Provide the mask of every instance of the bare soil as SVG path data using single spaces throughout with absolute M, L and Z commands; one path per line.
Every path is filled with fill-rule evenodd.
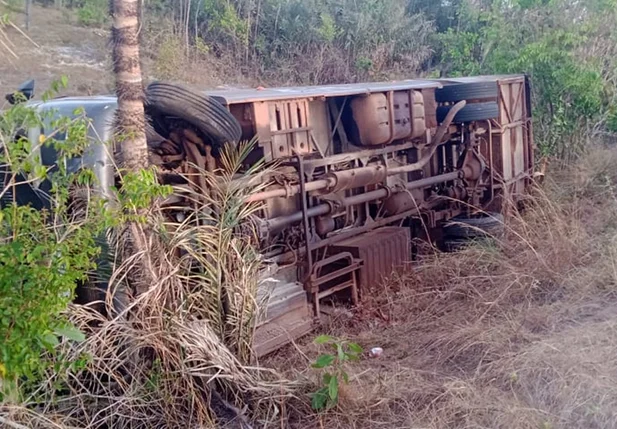
M 30 29 L 27 33 L 37 47 L 17 30 L 9 26 L 4 29 L 10 41 L 10 49 L 16 54 L 17 58 L 0 45 L 0 95 L 12 92 L 23 82 L 35 78 L 38 97 L 49 88 L 51 83 L 64 75 L 68 77 L 69 86 L 59 95 L 92 95 L 113 93 L 109 39 L 109 30 L 105 28 L 90 28 L 79 25 L 73 12 L 66 10 L 62 11 L 49 7 L 33 6 Z M 177 81 L 203 88 L 210 88 L 227 85 L 256 86 L 258 82 L 249 82 L 235 73 L 231 66 L 219 59 L 193 52 L 188 60 L 181 44 L 170 29 L 159 23 L 145 23 L 142 45 L 142 69 L 146 83 L 157 79 Z M 8 14 L 12 22 L 25 32 L 25 15 L 12 11 Z M 0 15 L 4 11 L 0 2 Z
M 38 48 L 16 30 L 10 27 L 6 27 L 6 32 L 13 45 L 11 48 L 19 58 L 15 58 L 5 50 L 0 49 L 0 94 L 13 92 L 19 84 L 29 79 L 35 79 L 38 94 L 48 89 L 52 81 L 57 80 L 64 74 L 69 78 L 69 87 L 62 95 L 91 94 L 109 93 L 112 83 L 109 71 L 110 64 L 107 46 L 108 35 L 106 31 L 99 29 L 84 28 L 76 25 L 72 16 L 51 8 L 33 7 L 29 37 L 40 46 Z M 11 21 L 25 31 L 25 17 L 14 12 L 10 14 Z

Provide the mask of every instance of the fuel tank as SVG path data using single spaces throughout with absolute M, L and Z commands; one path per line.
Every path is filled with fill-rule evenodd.
M 422 92 L 413 90 L 376 93 L 352 98 L 347 116 L 347 123 L 353 143 L 360 146 L 379 146 L 402 140 L 413 139 L 423 136 L 426 131 L 426 110 Z

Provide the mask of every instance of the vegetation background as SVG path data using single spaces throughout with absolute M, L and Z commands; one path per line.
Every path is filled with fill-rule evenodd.
M 529 73 L 534 84 L 535 128 L 543 154 L 558 155 L 563 158 L 577 154 L 592 139 L 602 138 L 617 130 L 617 0 L 611 0 L 299 0 L 144 0 L 142 13 L 144 20 L 143 40 L 147 75 L 152 78 L 177 80 L 205 86 L 226 85 L 309 85 L 420 77 L 444 77 L 485 74 Z M 61 7 L 68 20 L 73 15 L 81 26 L 107 28 L 107 0 L 35 0 L 39 5 Z M 5 0 L 19 10 L 23 0 Z

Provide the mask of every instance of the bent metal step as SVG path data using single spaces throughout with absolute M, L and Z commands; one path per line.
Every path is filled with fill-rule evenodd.
M 301 283 L 297 282 L 296 270 L 295 266 L 278 269 L 274 277 L 262 280 L 258 290 L 257 297 L 259 309 L 257 325 L 253 341 L 255 354 L 258 358 L 268 354 L 289 343 L 294 341 L 310 332 L 313 327 L 313 319 L 310 313 L 307 295 Z
M 304 305 L 273 320 L 259 326 L 256 330 L 254 337 L 254 349 L 255 356 L 259 358 L 275 351 L 283 346 L 296 340 L 312 331 L 313 327 L 313 320 L 310 314 L 308 306 Z

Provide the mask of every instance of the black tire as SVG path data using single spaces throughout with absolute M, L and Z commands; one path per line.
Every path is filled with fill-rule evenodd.
M 444 228 L 444 235 L 451 238 L 464 239 L 468 239 L 488 237 L 493 237 L 498 238 L 502 236 L 504 232 L 504 220 L 503 215 L 496 213 L 484 213 L 476 217 L 469 218 L 462 216 L 454 217 Z
M 86 280 L 78 283 L 75 292 L 75 302 L 82 305 L 88 305 L 103 315 L 111 316 L 115 316 L 123 311 L 128 307 L 129 303 L 128 293 L 124 282 L 118 280 L 113 291 L 110 291 L 110 280 L 113 274 L 115 259 L 115 247 L 110 241 L 108 234 L 103 234 L 94 238 L 101 250 L 100 254 L 95 258 L 96 268 L 93 272 L 89 273 Z M 108 314 L 107 310 L 106 301 L 109 293 L 112 293 L 111 309 L 113 313 L 112 315 Z
M 95 238 L 95 242 L 100 248 L 100 254 L 95 258 L 96 268 L 93 272 L 88 274 L 87 280 L 78 284 L 76 290 L 76 302 L 83 305 L 95 302 L 104 302 L 109 288 L 109 281 L 112 275 L 113 269 L 113 263 L 110 259 L 110 248 L 107 238 L 104 234 Z M 100 306 L 100 312 L 103 313 L 105 306 Z
M 454 238 L 445 238 L 443 244 L 443 250 L 448 253 L 452 253 L 464 250 L 468 248 L 474 241 L 468 239 Z
M 149 85 L 146 91 L 146 112 L 150 117 L 155 131 L 165 138 L 169 137 L 171 129 L 170 125 L 175 120 L 185 121 L 193 126 L 211 143 L 217 147 L 225 143 L 237 143 L 241 137 L 242 131 L 239 123 L 226 107 L 214 98 L 200 94 L 178 85 L 161 82 L 156 82 Z
M 454 118 L 453 123 L 462 123 L 481 120 L 493 119 L 499 117 L 499 110 L 497 102 L 486 102 L 484 103 L 474 103 L 468 104 L 459 111 Z M 437 108 L 437 120 L 442 123 L 446 116 L 452 107 L 453 106 L 441 106 Z
M 436 102 L 458 102 L 464 100 L 497 99 L 498 93 L 498 86 L 496 81 L 486 81 L 482 82 L 458 83 L 447 85 L 435 91 Z

